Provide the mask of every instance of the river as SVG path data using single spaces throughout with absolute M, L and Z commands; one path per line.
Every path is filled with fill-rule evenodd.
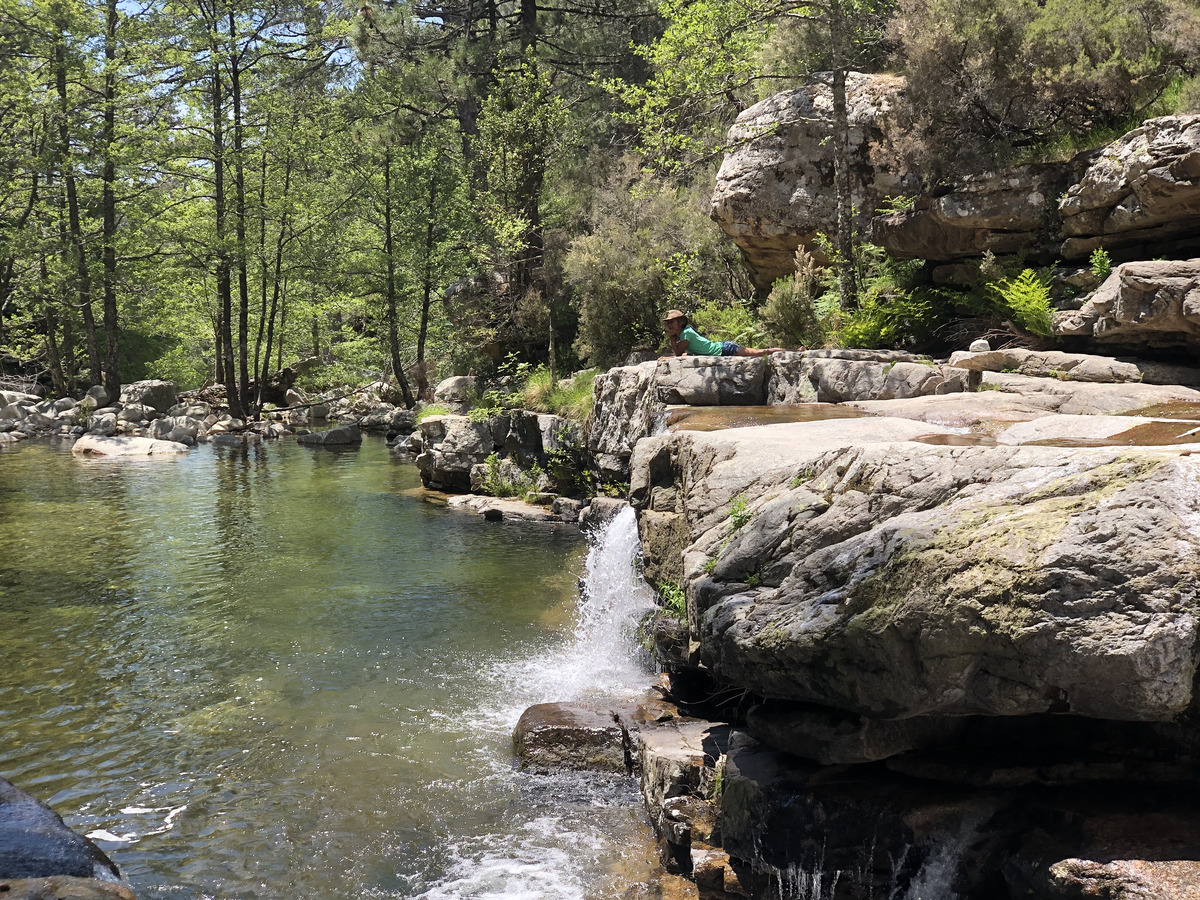
M 75 459 L 65 445 L 29 442 L 0 452 L 0 774 L 47 802 L 113 857 L 140 898 L 292 898 L 299 894 L 391 898 L 586 898 L 612 896 L 648 874 L 651 851 L 633 780 L 525 775 L 514 768 L 509 735 L 521 711 L 531 703 L 600 694 L 632 695 L 646 681 L 625 631 L 645 598 L 630 579 L 633 525 L 591 554 L 573 529 L 493 524 L 424 502 L 415 466 L 394 457 L 377 438 L 353 452 L 314 451 L 290 442 L 235 448 L 201 446 L 179 459 Z

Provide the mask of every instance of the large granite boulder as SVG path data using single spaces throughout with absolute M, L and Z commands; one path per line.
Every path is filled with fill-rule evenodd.
M 699 658 L 720 680 L 766 697 L 808 702 L 876 719 L 975 714 L 1009 716 L 1056 712 L 1110 719 L 1170 721 L 1191 708 L 1197 666 L 1196 611 L 1200 557 L 1200 463 L 1177 448 L 951 447 L 907 440 L 926 424 L 894 419 L 856 419 L 707 433 L 679 433 L 642 441 L 635 453 L 631 499 L 642 509 L 667 496 L 671 507 L 644 521 L 644 528 L 686 528 L 683 558 L 690 626 Z
M 492 430 L 488 422 L 472 420 L 466 416 L 449 415 L 445 416 L 430 416 L 419 423 L 423 451 L 415 459 L 425 486 L 433 489 L 464 492 L 471 491 L 471 471 L 474 466 L 484 462 L 495 448 Z
M 741 112 L 728 134 L 731 149 L 720 168 L 712 201 L 712 217 L 743 251 L 759 288 L 767 289 L 775 280 L 793 274 L 795 249 L 802 245 L 817 251 L 817 238 L 836 231 L 836 193 L 833 180 L 832 99 L 829 85 L 815 79 L 803 87 L 777 94 Z M 903 165 L 892 148 L 894 139 L 903 132 L 892 111 L 905 82 L 897 76 L 850 73 L 847 79 L 853 205 L 862 228 L 889 197 L 913 194 L 918 188 L 918 177 Z
M 919 197 L 911 208 L 875 218 L 871 224 L 872 239 L 895 257 L 949 263 L 986 254 L 1016 255 L 1045 262 L 1058 258 L 1085 262 L 1094 250 L 1104 247 L 1117 259 L 1193 255 L 1200 250 L 1200 115 L 1152 118 L 1099 151 L 1081 154 L 1069 162 L 1021 166 L 973 176 Z M 939 280 L 962 283 L 963 277 L 953 266 L 934 271 Z
M 925 259 L 945 262 L 992 253 L 1002 256 L 1030 250 L 1046 252 L 1059 246 L 1054 202 L 1072 182 L 1072 166 L 1063 163 L 1022 166 L 968 177 L 946 189 L 920 196 L 911 208 L 874 218 L 871 224 L 872 240 L 885 248 L 891 256 L 901 259 Z
M 1180 249 L 1200 250 L 1200 114 L 1152 118 L 1107 146 L 1092 161 L 1085 172 L 1057 204 L 1065 238 L 1060 251 L 1065 259 L 1086 259 L 1097 246 L 1111 249 L 1123 259 L 1179 254 Z
M 587 438 L 587 446 L 602 482 L 620 482 L 628 479 L 628 461 L 638 440 L 653 433 L 662 405 L 654 388 L 658 361 L 650 361 L 632 366 L 617 367 L 597 376 L 594 382 L 595 403 Z
M 1116 267 L 1105 281 L 1078 310 L 1057 313 L 1054 328 L 1057 334 L 1087 337 L 1099 343 L 1116 344 L 1143 343 L 1152 347 L 1185 347 L 1194 351 L 1200 347 L 1200 258 L 1185 260 L 1157 260 L 1126 263 Z
M 763 403 L 765 398 L 764 383 L 767 361 L 767 357 L 720 357 L 687 355 L 660 360 L 655 370 L 655 383 L 659 401 L 666 404 L 682 404 L 702 406 L 755 405 Z
M 159 380 L 145 380 L 122 386 L 120 401 L 121 405 L 140 404 L 152 408 L 160 413 L 167 413 L 178 401 L 175 385 L 169 381 Z

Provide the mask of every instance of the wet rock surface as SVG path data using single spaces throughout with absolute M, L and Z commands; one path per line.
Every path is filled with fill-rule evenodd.
M 541 770 L 576 769 L 625 773 L 631 767 L 627 755 L 627 736 L 617 711 L 567 703 L 547 703 L 532 706 L 522 714 L 514 733 L 514 748 L 522 767 Z

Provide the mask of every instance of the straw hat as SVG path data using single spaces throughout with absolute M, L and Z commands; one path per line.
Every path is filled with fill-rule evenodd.
M 663 318 L 664 323 L 675 319 L 681 319 L 686 318 L 686 315 L 681 311 L 677 309 L 670 309 Z

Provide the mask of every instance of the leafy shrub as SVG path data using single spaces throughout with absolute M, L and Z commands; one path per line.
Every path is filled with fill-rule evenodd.
M 481 488 L 484 493 L 500 498 L 513 497 L 525 497 L 533 488 L 533 483 L 524 472 L 515 477 L 506 474 L 503 462 L 497 453 L 493 452 L 485 459 L 485 472 L 481 482 Z M 508 467 L 510 471 L 515 468 L 515 464 Z
M 731 500 L 729 517 L 733 529 L 737 530 L 745 526 L 749 521 L 751 517 L 751 513 L 748 507 L 748 501 L 744 495 L 737 495 Z
M 758 347 L 763 346 L 767 339 L 760 322 L 746 302 L 742 301 L 726 301 L 714 300 L 699 306 L 690 318 L 691 325 L 696 331 L 713 341 L 732 341 L 745 346 Z
M 594 404 L 594 382 L 597 370 L 585 370 L 565 379 L 560 379 L 552 385 L 549 370 L 543 366 L 530 373 L 517 392 L 517 397 L 523 408 L 559 415 L 582 423 L 586 419 Z
M 669 308 L 694 309 L 706 298 L 731 299 L 729 271 L 741 271 L 736 252 L 707 218 L 711 186 L 706 174 L 688 185 L 650 178 L 641 169 L 641 159 L 630 156 L 621 159 L 596 197 L 589 215 L 590 232 L 572 240 L 563 257 L 563 271 L 580 319 L 575 349 L 589 364 L 605 367 L 622 362 L 634 347 L 663 347 L 664 331 L 660 316 Z M 749 294 L 748 282 L 738 287 L 740 292 Z
M 804 248 L 800 246 L 795 253 L 795 271 L 793 275 L 776 281 L 766 302 L 759 311 L 760 317 L 769 330 L 773 342 L 792 347 L 818 347 L 824 345 L 836 325 L 838 309 L 837 297 L 827 282 L 827 274 Z
M 426 419 L 436 416 L 445 415 L 449 414 L 449 409 L 443 404 L 432 403 L 422 405 L 415 415 L 414 420 L 418 424 Z
M 841 325 L 836 336 L 840 347 L 874 349 L 888 347 L 906 347 L 918 349 L 937 343 L 939 332 L 951 321 L 954 298 L 951 292 L 936 288 L 923 287 L 894 293 L 869 295 L 854 309 L 842 314 Z

